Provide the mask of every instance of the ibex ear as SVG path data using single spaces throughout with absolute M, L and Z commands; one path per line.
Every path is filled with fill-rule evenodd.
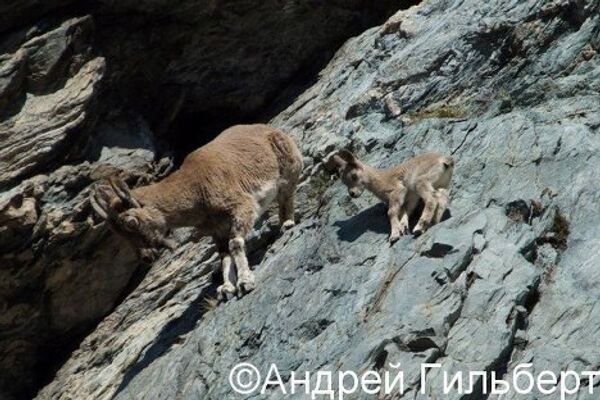
M 343 160 L 346 164 L 351 165 L 358 165 L 358 160 L 354 155 L 353 153 L 348 150 L 344 149 L 338 151 L 337 156 Z
M 336 172 L 338 172 L 344 169 L 346 165 L 346 161 L 344 161 L 337 153 L 332 155 L 326 160 L 325 167 L 327 171 L 331 173 Z
M 349 150 L 343 149 L 338 151 L 329 157 L 325 165 L 326 169 L 330 171 L 336 170 L 340 172 L 345 169 L 347 165 L 354 166 L 358 166 L 358 159 Z

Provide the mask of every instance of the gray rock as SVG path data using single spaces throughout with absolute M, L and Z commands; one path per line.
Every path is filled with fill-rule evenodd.
M 299 68 L 314 74 L 346 38 L 361 31 L 365 27 L 384 20 L 398 5 L 387 1 L 371 5 L 360 1 L 324 3 L 314 6 L 295 2 L 268 2 L 257 8 L 255 3 L 242 0 L 224 4 L 187 1 L 174 4 L 162 1 L 77 3 L 68 0 L 10 2 L 0 5 L 0 188 L 5 191 L 0 194 L 0 306 L 2 310 L 0 341 L 0 397 L 28 397 L 49 380 L 64 358 L 139 282 L 147 271 L 139 266 L 130 248 L 91 217 L 87 199 L 91 183 L 120 173 L 133 186 L 164 177 L 173 167 L 173 154 L 186 151 L 170 128 L 178 115 L 207 115 L 220 121 L 244 117 L 239 112 L 256 114 L 276 103 L 288 104 L 307 78 L 295 79 Z M 277 231 L 266 225 L 250 242 L 260 248 L 251 256 L 258 261 Z M 189 232 L 175 233 L 183 244 L 194 238 Z M 205 124 L 196 124 L 193 134 L 201 138 Z M 314 209 L 314 203 L 304 202 L 302 207 Z
M 19 333 L 0 337 L 1 358 L 25 366 L 6 379 L 17 379 L 34 361 L 31 355 L 43 342 L 37 337 L 49 331 L 52 337 L 107 316 L 89 333 L 36 398 L 43 399 L 95 398 L 100 399 L 208 399 L 253 398 L 234 394 L 227 381 L 231 368 L 241 361 L 252 362 L 264 376 L 273 362 L 287 380 L 293 371 L 390 370 L 401 361 L 410 398 L 486 399 L 483 381 L 476 382 L 474 394 L 442 394 L 443 372 L 483 370 L 508 378 L 519 363 L 532 362 L 534 371 L 567 369 L 595 371 L 600 363 L 596 340 L 600 317 L 595 305 L 598 295 L 596 243 L 600 227 L 596 170 L 599 160 L 600 8 L 596 1 L 437 1 L 426 2 L 391 17 L 386 23 L 349 40 L 321 73 L 318 81 L 271 122 L 294 135 L 310 162 L 298 194 L 298 226 L 280 236 L 271 226 L 275 219 L 266 218 L 253 235 L 250 259 L 256 272 L 258 288 L 247 296 L 214 306 L 213 270 L 218 266 L 214 249 L 207 240 L 196 242 L 188 232 L 176 232 L 181 248 L 164 256 L 144 275 L 134 273 L 133 257 L 123 254 L 117 263 L 110 251 L 130 252 L 89 220 L 84 200 L 90 182 L 115 172 L 116 166 L 127 165 L 130 182 L 161 171 L 148 157 L 156 148 L 148 138 L 152 123 L 103 124 L 97 141 L 89 144 L 92 164 L 77 164 L 31 179 L 0 195 L 1 244 L 10 252 L 1 271 L 4 297 L 2 326 Z M 329 179 L 320 169 L 323 156 L 340 146 L 349 146 L 373 166 L 387 167 L 428 149 L 453 154 L 457 160 L 449 218 L 417 239 L 407 235 L 390 248 L 385 207 L 369 195 L 351 201 L 341 183 Z M 427 395 L 418 394 L 422 362 L 440 362 L 442 369 L 429 372 Z M 3 88 L 19 83 L 16 60 L 4 75 Z M 13 301 L 32 287 L 42 289 L 52 296 Z M 163 1 L 141 2 L 151 16 L 165 12 Z M 196 52 L 172 67 L 179 80 Z M 224 84 L 223 103 L 232 100 L 236 84 Z M 249 108 L 264 105 L 264 96 L 249 97 Z M 272 387 L 264 397 L 278 399 L 286 396 Z M 84 243 L 69 251 L 62 237 Z M 137 11 L 136 5 L 127 0 L 118 10 Z M 178 8 L 169 17 L 186 20 Z M 555 398 L 533 392 L 530 399 Z M 583 389 L 579 398 L 594 398 Z M 217 76 L 208 87 L 221 86 Z M 254 67 L 253 59 L 240 69 Z M 28 253 L 29 240 L 37 245 Z M 37 311 L 50 306 L 48 315 Z M 135 283 L 125 290 L 132 275 Z
M 84 127 L 91 124 L 89 105 L 97 94 L 98 85 L 104 75 L 105 61 L 102 57 L 89 58 L 83 49 L 86 34 L 91 28 L 89 19 L 70 19 L 56 29 L 30 39 L 13 55 L 2 73 L 3 77 L 0 81 L 0 103 L 10 105 L 9 110 L 11 115 L 0 121 L 0 186 L 6 186 L 37 171 L 47 169 L 52 163 L 65 157 L 67 143 L 73 141 L 72 135 L 82 132 Z

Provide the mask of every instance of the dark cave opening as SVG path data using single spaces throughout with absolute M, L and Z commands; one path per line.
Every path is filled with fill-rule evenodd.
M 165 141 L 168 147 L 172 149 L 175 165 L 180 165 L 184 158 L 191 152 L 209 142 L 217 136 L 222 131 L 231 126 L 240 124 L 264 122 L 252 116 L 239 116 L 234 112 L 228 111 L 223 114 L 228 117 L 220 118 L 207 114 L 199 113 L 200 114 L 184 113 L 175 119 L 167 132 L 161 139 Z
M 173 152 L 175 165 L 179 165 L 188 154 L 215 138 L 219 133 L 231 126 L 239 124 L 266 123 L 291 105 L 296 98 L 318 81 L 318 73 L 323 70 L 341 47 L 348 39 L 384 22 L 397 12 L 419 4 L 423 0 L 386 0 L 375 2 L 365 0 L 361 2 L 366 11 L 358 20 L 355 29 L 340 35 L 336 40 L 314 51 L 290 77 L 279 85 L 277 89 L 268 94 L 268 99 L 264 105 L 257 110 L 250 112 L 245 112 L 234 106 L 196 111 L 184 110 L 177 114 L 164 133 L 159 133 L 160 139 L 164 140 Z
M 316 54 L 300 68 L 289 80 L 282 84 L 280 90 L 269 95 L 270 101 L 261 109 L 251 113 L 245 112 L 234 106 L 229 108 L 213 109 L 202 112 L 181 111 L 177 116 L 160 139 L 164 140 L 173 151 L 175 165 L 179 165 L 189 153 L 214 139 L 219 133 L 231 126 L 241 124 L 266 123 L 288 107 L 301 94 L 317 81 L 318 74 L 331 60 L 342 43 L 338 43 L 331 49 L 325 49 Z

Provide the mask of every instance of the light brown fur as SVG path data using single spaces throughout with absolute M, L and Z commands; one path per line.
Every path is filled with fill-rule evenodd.
M 422 234 L 431 224 L 440 222 L 449 202 L 449 188 L 454 167 L 454 158 L 436 153 L 428 153 L 414 157 L 400 165 L 387 169 L 375 169 L 362 162 L 347 150 L 341 150 L 329 157 L 327 167 L 337 169 L 351 197 L 358 197 L 367 189 L 388 205 L 388 214 L 391 226 L 390 243 L 394 243 L 400 236 L 408 231 L 409 217 L 417 205 L 419 199 L 423 200 L 425 205 L 423 212 L 417 224 L 413 230 L 414 234 Z
M 278 199 L 280 223 L 285 230 L 294 226 L 294 196 L 303 166 L 301 154 L 293 140 L 282 132 L 264 124 L 234 126 L 224 131 L 212 141 L 188 155 L 178 170 L 159 182 L 132 190 L 129 194 L 142 207 L 130 207 L 111 218 L 109 212 L 105 213 L 114 226 L 138 247 L 143 258 L 154 260 L 159 245 L 172 246 L 165 237 L 170 228 L 189 226 L 196 227 L 202 236 L 212 236 L 221 255 L 224 284 L 217 290 L 221 297 L 252 290 L 254 286 L 254 278 L 246 257 L 244 240 L 258 218 L 273 200 Z M 123 200 L 122 196 L 107 198 L 110 194 L 106 188 L 98 188 L 92 200 L 100 204 L 100 211 L 122 208 Z M 237 268 L 237 287 L 233 286 L 235 279 L 231 266 L 233 259 Z M 119 182 L 112 182 L 113 192 L 117 194 Z

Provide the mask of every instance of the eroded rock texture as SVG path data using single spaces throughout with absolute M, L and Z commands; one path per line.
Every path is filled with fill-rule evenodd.
M 254 119 L 293 101 L 294 97 L 330 58 L 345 39 L 383 21 L 410 1 L 363 2 L 359 1 L 312 2 L 282 1 L 251 2 L 242 0 L 224 2 L 178 1 L 121 1 L 77 2 L 70 0 L 27 0 L 2 2 L 0 10 L 0 236 L 0 399 L 31 398 L 53 375 L 79 343 L 138 285 L 148 270 L 140 266 L 132 250 L 90 214 L 87 198 L 92 183 L 118 173 L 134 186 L 158 179 L 171 170 L 174 154 L 183 155 L 191 146 L 209 140 L 216 127 L 233 121 Z M 274 232 L 257 237 L 257 261 Z M 184 275 L 201 289 L 207 282 L 192 279 L 200 273 L 187 273 L 175 268 L 174 275 Z M 197 250 L 199 261 L 209 257 L 209 249 Z M 191 290 L 190 301 L 198 301 L 198 290 Z M 99 359 L 100 364 L 112 358 L 111 351 Z M 181 264 L 196 271 L 197 261 Z M 178 279 L 173 295 L 183 287 Z M 191 237 L 185 234 L 180 239 L 184 244 Z M 120 329 L 120 321 L 110 334 Z
M 86 338 L 37 397 L 41 399 L 95 398 L 194 399 L 238 398 L 227 385 L 228 370 L 242 359 L 261 367 L 263 375 L 274 362 L 288 379 L 290 371 L 386 369 L 401 361 L 411 398 L 484 399 L 482 381 L 472 395 L 442 395 L 442 372 L 429 375 L 431 391 L 426 397 L 417 393 L 421 361 L 440 362 L 446 371 L 488 370 L 507 375 L 518 363 L 533 362 L 535 370 L 596 369 L 600 363 L 596 337 L 600 320 L 595 304 L 599 293 L 597 239 L 600 222 L 597 206 L 600 194 L 596 181 L 599 141 L 600 10 L 596 1 L 431 1 L 398 13 L 385 23 L 347 42 L 323 72 L 318 82 L 272 122 L 295 135 L 307 158 L 307 178 L 299 191 L 298 226 L 279 237 L 265 226 L 256 233 L 258 246 L 253 258 L 259 288 L 244 298 L 214 307 L 205 300 L 214 294 L 211 272 L 216 266 L 216 258 L 208 242 L 195 243 L 180 233 L 181 249 L 160 259 L 140 283 Z M 322 156 L 337 146 L 351 146 L 372 165 L 389 166 L 425 149 L 452 153 L 458 161 L 452 194 L 451 217 L 419 238 L 404 237 L 390 249 L 385 209 L 369 196 L 349 201 L 341 184 L 325 177 L 317 166 Z M 14 210 L 24 221 L 34 219 L 29 200 Z M 267 398 L 285 398 L 280 391 L 273 389 Z M 534 393 L 521 398 L 555 398 Z M 579 399 L 595 398 L 582 389 Z

